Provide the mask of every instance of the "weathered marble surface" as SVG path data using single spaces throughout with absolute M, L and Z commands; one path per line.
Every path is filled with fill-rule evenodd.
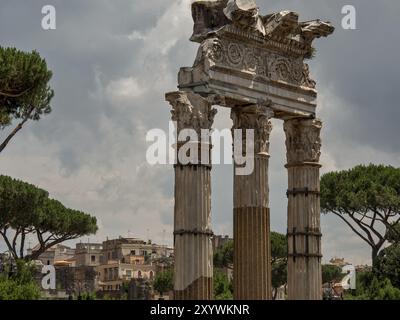
M 271 300 L 271 257 L 270 234 L 269 187 L 268 180 L 270 135 L 272 130 L 271 119 L 274 115 L 268 103 L 261 105 L 255 105 L 233 108 L 231 116 L 233 123 L 233 130 L 242 130 L 244 136 L 246 129 L 254 129 L 254 171 L 249 175 L 234 175 L 234 192 L 233 196 L 234 202 L 234 279 L 234 299 L 239 300 Z M 245 137 L 242 141 L 242 150 L 246 149 L 246 140 Z
M 192 3 L 192 12 L 194 23 L 194 30 L 191 40 L 200 43 L 198 54 L 192 67 L 181 68 L 178 78 L 179 88 L 183 90 L 190 90 L 204 95 L 213 94 L 220 94 L 226 98 L 226 106 L 256 104 L 260 100 L 271 100 L 277 117 L 283 118 L 293 116 L 313 116 L 316 112 L 316 100 L 317 94 L 315 81 L 311 78 L 308 64 L 304 61 L 313 55 L 312 41 L 316 38 L 327 36 L 335 30 L 330 23 L 317 20 L 300 23 L 298 14 L 291 11 L 284 11 L 261 16 L 258 8 L 253 0 L 221 0 L 209 1 L 199 0 Z
M 174 222 L 175 272 L 174 295 L 176 300 L 210 300 L 213 296 L 213 261 L 211 219 L 211 163 L 204 164 L 198 161 L 202 152 L 208 153 L 210 158 L 211 146 L 210 142 L 197 141 L 200 155 L 192 162 L 185 165 L 181 164 L 178 157 L 178 163 L 175 167 L 175 191 Z M 212 106 L 216 101 L 214 97 L 204 98 L 194 93 L 177 91 L 166 94 L 166 100 L 170 102 L 171 108 L 172 120 L 177 122 L 177 134 L 185 129 L 194 129 L 199 135 L 202 129 L 211 129 L 216 111 Z M 177 155 L 182 145 L 179 141 L 175 146 Z
M 290 300 L 322 300 L 321 241 L 320 216 L 320 166 L 319 162 L 321 145 L 320 133 L 322 128 L 321 120 L 303 119 L 293 119 L 285 121 L 284 126 L 286 137 L 288 181 L 288 296 Z

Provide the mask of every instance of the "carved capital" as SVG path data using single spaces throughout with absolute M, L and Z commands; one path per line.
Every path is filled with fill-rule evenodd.
M 320 134 L 322 127 L 322 122 L 317 119 L 291 119 L 284 122 L 284 130 L 286 134 L 286 139 L 287 157 L 288 165 L 306 163 L 318 163 L 320 158 L 321 141 Z
M 255 154 L 260 154 L 269 155 L 269 146 L 270 134 L 273 127 L 270 119 L 274 116 L 274 114 L 271 108 L 269 108 L 270 103 L 268 102 L 264 104 L 254 105 L 243 107 L 239 107 L 233 108 L 231 113 L 231 117 L 233 121 L 233 131 L 239 129 L 243 130 L 242 133 L 242 139 L 243 143 L 246 143 L 246 129 L 254 129 L 254 148 Z
M 194 129 L 200 137 L 201 129 L 211 129 L 217 110 L 211 107 L 213 104 L 217 104 L 219 101 L 219 97 L 215 95 L 210 96 L 206 98 L 192 92 L 177 91 L 177 92 L 166 93 L 166 100 L 171 104 L 172 108 L 171 112 L 172 116 L 172 120 L 177 122 L 178 132 L 184 129 Z

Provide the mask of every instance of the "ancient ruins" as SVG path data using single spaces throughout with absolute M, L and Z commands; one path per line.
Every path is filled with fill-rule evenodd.
M 288 183 L 288 299 L 322 299 L 319 181 L 320 133 L 323 123 L 316 118 L 317 97 L 316 84 L 310 77 L 309 68 L 305 61 L 314 55 L 313 39 L 330 35 L 334 30 L 332 24 L 318 20 L 300 22 L 297 12 L 285 11 L 262 16 L 253 0 L 198 0 L 191 4 L 195 30 L 190 40 L 201 43 L 193 67 L 182 67 L 178 74 L 179 91 L 167 93 L 166 98 L 172 106 L 172 119 L 178 123 L 178 131 L 189 128 L 198 131 L 212 128 L 215 113 L 214 104 L 230 108 L 234 129 L 255 129 L 255 171 L 249 176 L 234 176 L 234 298 L 242 300 L 253 299 L 262 300 L 271 298 L 271 267 L 268 169 L 269 157 L 269 137 L 272 129 L 271 118 L 283 119 L 286 136 Z M 213 299 L 213 286 L 212 282 L 213 266 L 211 215 L 211 164 L 191 163 L 185 165 L 178 163 L 175 167 L 175 299 Z M 211 143 L 198 141 L 199 153 L 210 152 Z

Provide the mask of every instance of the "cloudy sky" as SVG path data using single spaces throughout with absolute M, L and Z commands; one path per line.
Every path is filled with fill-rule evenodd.
M 129 235 L 172 244 L 173 200 L 173 168 L 169 166 L 150 167 L 146 162 L 146 132 L 153 128 L 167 129 L 170 116 L 168 103 L 164 102 L 164 93 L 176 89 L 176 75 L 180 66 L 192 66 L 198 46 L 188 40 L 192 31 L 190 0 L 34 0 L 0 0 L 0 45 L 29 50 L 37 49 L 55 73 L 51 84 L 55 91 L 52 113 L 39 122 L 26 125 L 0 157 L 0 172 L 35 184 L 49 191 L 51 195 L 70 207 L 87 211 L 97 216 L 101 230 L 89 240 L 101 241 L 108 236 Z M 318 114 L 324 120 L 322 165 L 324 172 L 349 168 L 360 163 L 381 163 L 400 166 L 400 143 L 398 123 L 400 112 L 396 95 L 400 87 L 398 53 L 400 49 L 397 26 L 400 3 L 394 0 L 370 1 L 353 0 L 341 1 L 299 0 L 257 0 L 263 14 L 288 9 L 299 12 L 302 21 L 317 18 L 331 21 L 338 29 L 330 38 L 316 41 L 317 56 L 311 63 L 312 76 L 318 81 L 319 99 Z M 272 229 L 281 232 L 286 231 L 286 184 L 284 136 L 281 121 L 274 121 L 274 131 L 271 138 L 271 165 L 270 170 Z M 336 255 L 356 264 L 369 262 L 370 250 L 334 216 L 324 216 L 322 220 L 323 230 L 323 251 L 326 261 Z M 215 233 L 232 234 L 232 167 L 227 164 L 213 167 L 213 225 Z M 47 4 L 55 5 L 57 15 L 57 30 L 45 31 L 41 28 L 41 8 Z M 347 4 L 353 4 L 357 11 L 357 30 L 341 29 L 341 8 Z M 216 128 L 230 128 L 229 110 L 219 109 L 216 121 Z

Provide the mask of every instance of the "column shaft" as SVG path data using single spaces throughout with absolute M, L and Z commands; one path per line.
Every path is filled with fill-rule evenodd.
M 319 161 L 321 144 L 320 139 L 320 131 L 323 124 L 318 120 L 293 119 L 286 121 L 284 126 L 287 138 L 286 142 L 288 162 L 287 166 L 288 172 L 288 286 L 288 299 L 293 300 L 322 300 L 321 242 L 320 219 L 320 185 L 319 174 L 320 168 Z
M 211 185 L 210 168 L 203 166 L 183 166 L 177 165 L 175 171 L 175 179 L 176 183 L 175 192 L 175 255 L 175 299 L 180 300 L 204 300 L 211 299 L 213 295 L 212 272 L 212 267 L 211 263 L 213 258 L 211 237 L 212 235 L 210 223 L 211 203 Z
M 199 141 L 191 141 L 191 145 L 198 149 L 198 156 L 194 157 L 191 150 L 185 153 L 191 161 L 183 165 L 179 151 L 185 145 L 185 141 L 178 141 L 176 149 L 178 163 L 175 167 L 175 196 L 174 219 L 175 280 L 174 287 L 174 296 L 176 300 L 209 300 L 213 298 L 213 261 L 211 221 L 211 184 L 210 141 L 201 141 L 201 129 L 210 129 L 216 112 L 212 107 L 211 102 L 194 93 L 188 92 L 174 92 L 166 95 L 166 99 L 172 104 L 172 119 L 177 122 L 177 130 L 178 134 L 187 129 L 193 129 L 197 134 Z M 208 163 L 202 163 L 202 156 L 204 152 L 208 153 Z
M 241 166 L 235 165 L 234 182 L 234 299 L 239 300 L 271 300 L 271 259 L 270 236 L 269 191 L 268 181 L 269 147 L 269 135 L 272 129 L 270 120 L 272 113 L 268 108 L 260 106 L 250 106 L 252 107 L 237 108 L 232 111 L 232 117 L 234 121 L 234 131 L 250 129 L 254 129 L 254 154 L 250 158 L 254 163 L 254 171 L 249 175 L 237 175 L 236 169 Z M 244 151 L 247 142 L 244 138 L 242 147 Z M 237 140 L 234 133 L 234 147 L 236 147 Z M 241 136 L 246 135 L 243 131 Z

